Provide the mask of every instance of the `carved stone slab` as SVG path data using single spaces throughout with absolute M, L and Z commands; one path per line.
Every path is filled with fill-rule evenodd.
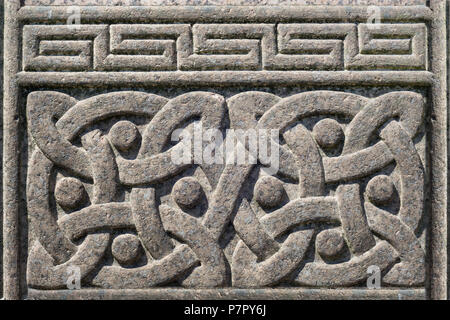
M 447 295 L 447 134 L 445 1 L 291 1 L 243 3 L 239 1 L 170 1 L 83 1 L 12 0 L 5 3 L 3 200 L 3 296 L 7 299 L 224 299 L 445 299 Z M 197 157 L 197 148 L 208 150 L 205 141 L 195 144 L 197 126 L 215 133 L 214 144 L 219 147 L 235 140 L 241 143 L 241 156 L 251 154 L 250 132 L 278 132 L 269 142 L 277 148 L 277 169 L 268 173 L 269 162 L 260 154 L 246 164 L 224 161 L 208 162 Z M 184 134 L 194 133 L 194 145 L 186 137 L 174 142 L 173 136 L 181 128 Z M 182 162 L 174 161 L 173 154 L 192 150 Z

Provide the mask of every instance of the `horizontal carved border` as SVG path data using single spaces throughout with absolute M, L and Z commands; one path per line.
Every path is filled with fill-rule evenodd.
M 176 4 L 170 3 L 170 1 L 160 0 L 130 0 L 126 1 L 122 0 L 23 0 L 23 5 L 27 6 L 50 5 L 54 6 L 67 5 L 90 5 L 94 6 L 105 5 L 127 5 L 131 6 L 158 5 L 213 5 L 217 6 L 224 5 L 272 5 L 273 1 L 267 0 L 177 0 Z M 279 5 L 361 5 L 382 5 L 386 3 L 385 1 L 381 0 L 280 0 Z M 426 0 L 390 0 L 390 5 L 395 6 L 422 5 L 426 5 Z
M 198 23 L 218 23 L 231 22 L 256 23 L 287 22 L 365 22 L 371 17 L 372 13 L 366 6 L 274 6 L 157 6 L 131 7 L 85 6 L 79 6 L 79 11 L 82 17 L 81 24 L 94 23 L 99 21 L 133 23 L 171 23 L 175 22 Z M 44 22 L 46 24 L 64 22 L 74 13 L 66 7 L 37 6 L 35 7 L 23 7 L 18 12 L 19 21 L 30 23 Z M 379 6 L 381 22 L 392 22 L 396 21 L 409 22 L 430 21 L 433 16 L 432 11 L 427 6 L 410 6 L 406 7 L 392 6 Z
M 127 85 L 138 84 L 151 87 L 166 86 L 185 86 L 190 85 L 207 86 L 224 86 L 247 85 L 257 86 L 280 85 L 337 85 L 341 86 L 362 85 L 407 85 L 432 86 L 434 77 L 432 73 L 425 71 L 373 71 L 369 72 L 353 71 L 258 71 L 251 72 L 241 71 L 210 71 L 200 72 L 119 72 L 73 72 L 21 72 L 17 74 L 18 84 L 25 86 L 61 86 L 68 87 L 78 85 L 98 86 L 115 85 Z
M 29 289 L 27 299 L 65 299 L 99 299 L 103 300 L 118 299 L 131 299 L 135 300 L 144 299 L 206 299 L 210 300 L 227 299 L 236 299 L 240 300 L 253 299 L 272 300 L 270 299 L 285 300 L 312 300 L 316 299 L 327 300 L 353 299 L 410 300 L 422 300 L 426 298 L 426 294 L 424 289 L 383 289 L 377 290 L 355 289 L 326 289 L 282 288 L 260 289 L 236 289 L 232 288 L 216 289 L 184 289 L 156 288 L 137 290 L 132 289 L 124 290 L 110 289 L 106 290 L 96 289 L 70 290 L 43 290 Z
M 331 70 L 409 70 L 428 70 L 427 25 L 432 16 L 431 10 L 424 6 L 398 7 L 380 7 L 380 25 L 367 24 L 373 12 L 366 7 L 320 6 L 282 6 L 276 7 L 222 6 L 204 6 L 104 7 L 80 6 L 77 10 L 81 18 L 81 26 L 65 25 L 74 12 L 70 7 L 24 7 L 19 10 L 18 18 L 22 25 L 23 61 L 21 69 L 27 72 L 87 72 L 142 71 L 150 72 L 165 71 L 276 71 L 303 70 L 308 71 Z M 252 74 L 239 74 L 245 78 L 259 80 L 260 76 L 254 78 Z M 228 82 L 237 83 L 238 79 L 226 76 Z
M 72 26 L 68 25 L 24 25 L 23 30 L 23 70 L 28 71 L 182 71 L 235 70 L 356 70 L 427 70 L 427 29 L 424 23 L 404 24 L 365 24 L 337 23 L 309 24 L 266 24 L 121 24 L 105 25 L 101 24 Z

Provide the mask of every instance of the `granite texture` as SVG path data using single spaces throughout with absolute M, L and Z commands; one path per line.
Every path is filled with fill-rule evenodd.
M 184 5 L 188 6 L 197 5 L 221 6 L 238 5 L 297 5 L 342 5 L 359 6 L 382 5 L 386 6 L 421 5 L 426 5 L 426 0 L 24 0 L 24 5 L 35 6 L 65 6 L 78 5 L 101 6 L 106 6 L 110 5 L 115 6 L 125 6 L 123 5 L 134 6 L 174 5 L 177 6 Z
M 5 299 L 447 299 L 447 126 L 445 1 L 363 1 L 256 1 L 247 7 L 238 1 L 109 1 L 99 2 L 85 1 L 7 0 L 5 10 L 3 141 L 3 294 Z M 230 129 L 252 132 L 279 131 L 277 172 L 267 173 L 268 160 L 259 155 L 254 163 L 202 162 L 194 154 L 207 143 L 190 145 L 187 137 L 175 142 L 172 138 L 177 128 L 194 135 L 200 122 L 204 130 L 214 129 L 225 143 L 232 140 Z M 380 288 L 372 289 L 367 286 L 373 266 L 380 270 Z M 194 152 L 182 162 L 174 161 L 172 155 L 187 150 Z M 244 156 L 250 152 L 249 140 L 238 134 Z M 65 25 L 79 11 L 81 25 Z M 372 22 L 374 12 L 379 14 L 377 24 Z M 65 6 L 79 4 L 77 11 Z

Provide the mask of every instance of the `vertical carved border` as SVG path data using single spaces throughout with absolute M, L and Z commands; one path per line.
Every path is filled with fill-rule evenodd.
M 447 101 L 446 40 L 446 0 L 437 0 L 435 1 L 430 1 L 430 6 L 433 12 L 433 19 L 431 23 L 431 48 L 432 52 L 431 61 L 431 70 L 434 74 L 434 80 L 431 89 L 432 100 L 431 123 L 431 208 L 431 255 L 430 288 L 429 297 L 432 299 L 447 299 L 447 180 Z
M 19 280 L 19 236 L 20 232 L 19 219 L 19 163 L 20 153 L 19 148 L 20 144 L 19 137 L 19 116 L 18 99 L 19 87 L 16 79 L 16 75 L 19 69 L 19 22 L 17 17 L 17 13 L 20 7 L 20 0 L 9 0 L 5 2 L 5 20 L 4 34 L 9 35 L 4 40 L 4 93 L 3 116 L 3 136 L 4 140 L 3 147 L 3 287 L 5 299 L 20 299 Z

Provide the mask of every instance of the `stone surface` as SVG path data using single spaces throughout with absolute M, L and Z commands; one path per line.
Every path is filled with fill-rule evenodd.
M 201 198 L 202 194 L 202 188 L 199 182 L 194 178 L 190 177 L 186 177 L 177 181 L 174 186 L 172 193 L 174 198 L 174 200 L 177 204 L 183 208 L 191 208 L 195 206 Z
M 138 257 L 140 249 L 141 248 L 139 239 L 135 236 L 130 234 L 123 234 L 115 238 L 111 246 L 112 254 L 116 260 L 123 264 L 130 264 L 136 261 Z
M 83 5 L 98 6 L 113 5 L 117 5 L 121 6 L 125 5 L 134 6 L 171 5 L 257 5 L 348 5 L 359 6 L 382 5 L 426 5 L 426 0 L 24 0 L 24 5 L 35 6 L 60 6 Z
M 104 1 L 105 7 L 94 7 L 92 1 L 13 0 L 6 3 L 3 176 L 4 298 L 9 299 L 73 299 L 90 298 L 183 299 L 187 298 L 344 299 L 445 299 L 447 295 L 446 211 L 447 152 L 445 17 L 445 1 L 397 0 L 387 1 L 254 1 L 243 6 L 241 1 Z M 214 163 L 200 160 L 196 151 L 208 150 L 206 141 L 189 145 L 189 138 L 172 139 L 179 128 L 195 138 L 200 122 L 203 130 L 216 129 L 215 144 L 233 142 L 230 129 L 240 130 L 235 139 L 243 143 L 240 155 L 248 155 L 252 149 L 244 134 L 278 129 L 279 142 L 271 141 L 279 151 L 277 171 L 267 174 L 268 163 L 261 153 L 251 163 L 228 163 L 219 155 Z M 381 288 L 372 291 L 365 284 L 374 265 L 380 270 Z M 81 25 L 65 25 L 75 12 L 71 5 L 79 5 Z M 81 289 L 68 290 L 73 275 L 80 277 Z M 194 151 L 179 163 L 172 156 Z M 373 24 L 374 12 L 381 19 Z
M 254 195 L 256 201 L 262 206 L 266 208 L 270 208 L 278 206 L 281 202 L 285 193 L 282 182 L 275 178 L 271 176 L 266 176 L 268 177 L 263 177 L 259 179 L 255 186 Z
M 61 206 L 65 208 L 75 208 L 83 199 L 85 192 L 84 186 L 81 181 L 75 178 L 70 177 L 66 178 L 60 179 L 57 183 L 55 187 L 55 199 L 57 203 Z
M 325 230 L 321 232 L 317 235 L 316 244 L 317 250 L 320 255 L 324 258 L 328 258 L 332 259 L 340 254 L 344 247 L 344 240 L 342 234 L 336 230 L 332 229 L 330 230 Z
M 316 124 L 313 129 L 313 134 L 315 139 L 319 145 L 324 148 L 331 148 L 342 142 L 344 137 L 344 133 L 341 127 L 338 122 L 332 119 L 323 119 Z

